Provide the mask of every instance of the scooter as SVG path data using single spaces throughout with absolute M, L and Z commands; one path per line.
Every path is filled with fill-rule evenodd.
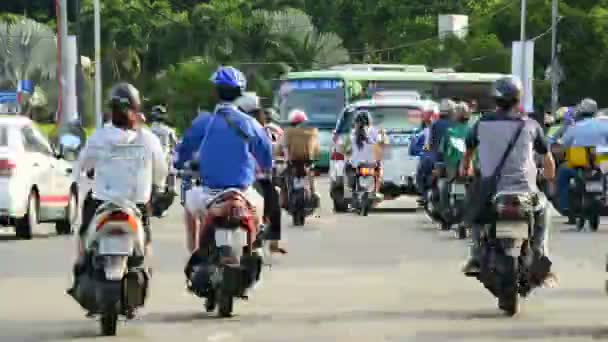
M 115 336 L 117 331 L 117 323 L 119 316 L 124 316 L 128 319 L 134 319 L 136 309 L 143 306 L 147 297 L 150 274 L 144 264 L 145 236 L 142 220 L 142 214 L 135 204 L 120 199 L 104 202 L 97 211 L 88 229 L 82 251 L 84 258 L 83 271 L 77 273 L 76 285 L 69 294 L 93 317 L 99 315 L 102 334 L 106 336 Z
M 520 297 L 527 297 L 533 290 L 541 285 L 543 280 L 550 271 L 551 263 L 547 257 L 535 255 L 532 245 L 534 221 L 534 209 L 538 204 L 538 196 L 534 194 L 513 192 L 501 192 L 495 196 L 492 203 L 491 224 L 485 225 L 482 231 L 481 246 L 481 268 L 479 274 L 467 274 L 467 276 L 476 277 L 498 300 L 498 307 L 508 315 L 513 316 L 520 311 Z
M 362 163 L 355 167 L 354 178 L 352 188 L 351 206 L 360 216 L 368 216 L 370 210 L 377 202 L 374 197 L 376 186 L 376 184 L 379 180 L 378 163 Z
M 286 185 L 286 189 L 288 196 L 288 203 L 287 207 L 288 211 L 292 216 L 294 226 L 303 226 L 307 217 L 313 214 L 315 210 L 319 206 L 318 199 L 313 195 L 309 177 L 311 163 L 289 162 Z

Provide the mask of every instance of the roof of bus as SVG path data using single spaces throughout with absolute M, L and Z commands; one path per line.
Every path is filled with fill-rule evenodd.
M 463 82 L 492 82 L 503 77 L 510 76 L 506 74 L 490 73 L 468 73 L 446 72 L 413 72 L 391 71 L 363 71 L 341 70 L 319 70 L 317 71 L 292 72 L 282 77 L 283 80 L 298 79 L 343 79 L 349 81 L 364 81 L 368 80 L 383 81 L 424 81 Z

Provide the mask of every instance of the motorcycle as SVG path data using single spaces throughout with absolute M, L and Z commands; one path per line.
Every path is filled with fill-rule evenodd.
M 492 204 L 493 223 L 484 226 L 481 233 L 481 265 L 480 272 L 476 274 L 467 274 L 467 276 L 476 277 L 498 300 L 498 307 L 508 315 L 513 316 L 519 312 L 520 297 L 527 297 L 533 289 L 540 286 L 550 270 L 551 263 L 546 256 L 538 257 L 531 247 L 534 223 L 534 210 L 538 205 L 538 196 L 533 194 L 512 192 L 501 192 L 494 197 Z
M 437 162 L 434 167 L 431 178 L 431 186 L 426 190 L 424 205 L 424 211 L 431 221 L 439 223 L 441 227 L 441 230 L 450 230 L 451 227 L 442 215 L 440 198 L 440 190 L 448 186 L 448 182 L 444 163 Z
M 118 316 L 124 316 L 128 319 L 134 319 L 136 309 L 143 306 L 147 297 L 150 274 L 144 266 L 145 235 L 142 220 L 142 214 L 135 204 L 122 200 L 116 199 L 103 203 L 97 211 L 88 229 L 85 242 L 83 247 L 85 270 L 78 275 L 75 287 L 70 294 L 91 315 L 100 317 L 101 333 L 106 336 L 116 336 Z
M 576 176 L 570 180 L 569 189 L 570 213 L 574 218 L 576 222 L 577 231 L 583 231 L 585 224 L 588 221 L 592 231 L 597 231 L 599 227 L 600 215 L 605 197 L 605 188 L 606 190 L 605 178 L 601 170 L 597 169 L 579 169 Z
M 443 222 L 451 229 L 452 227 L 456 226 L 455 232 L 458 239 L 467 239 L 467 228 L 463 221 L 466 208 L 466 202 L 465 204 L 468 184 L 470 184 L 470 179 L 463 177 L 455 177 L 455 178 L 445 183 L 446 189 L 443 190 L 441 195 L 446 196 L 441 207 L 440 211 Z
M 374 162 L 375 163 L 362 163 L 355 167 L 350 167 L 354 169 L 354 176 L 351 185 L 352 193 L 349 197 L 351 198 L 350 203 L 352 208 L 361 216 L 366 216 L 369 214 L 369 210 L 376 204 L 376 202 L 373 196 L 375 194 L 376 184 L 379 180 L 379 175 L 378 164 Z
M 263 241 L 264 225 L 258 225 L 251 205 L 238 189 L 227 189 L 214 194 L 212 199 L 207 203 L 208 213 L 198 233 L 198 248 L 192 255 L 185 268 L 188 289 L 195 295 L 201 298 L 205 298 L 205 308 L 207 312 L 214 312 L 217 307 L 219 317 L 230 317 L 233 311 L 235 298 L 248 299 L 247 292 L 260 278 L 264 258 Z
M 286 185 L 286 189 L 288 196 L 288 203 L 287 207 L 288 211 L 292 216 L 294 226 L 303 226 L 305 223 L 306 217 L 312 215 L 315 209 L 318 208 L 318 203 L 312 194 L 309 176 L 311 163 L 301 163 L 291 161 L 293 162 L 289 162 Z

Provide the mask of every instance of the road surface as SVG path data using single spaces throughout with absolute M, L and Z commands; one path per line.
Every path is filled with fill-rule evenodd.
M 320 217 L 309 219 L 305 228 L 284 227 L 289 256 L 275 258 L 273 269 L 266 270 L 263 284 L 252 294 L 250 302 L 237 302 L 235 318 L 219 319 L 204 312 L 202 301 L 185 291 L 182 269 L 186 258 L 180 205 L 175 205 L 167 218 L 153 221 L 154 237 L 154 275 L 150 297 L 138 320 L 119 325 L 118 338 L 96 338 L 99 331 L 98 322 L 84 318 L 84 311 L 63 292 L 70 282 L 69 274 L 74 255 L 74 241 L 70 238 L 41 234 L 31 241 L 16 241 L 11 234 L 0 234 L 0 341 L 130 341 L 228 342 L 233 341 L 287 342 L 308 341 L 582 341 L 608 338 L 608 299 L 604 293 L 604 265 L 608 248 L 608 225 L 603 225 L 597 233 L 576 233 L 558 217 L 552 232 L 551 252 L 560 281 L 559 288 L 538 290 L 524 305 L 522 313 L 514 318 L 506 318 L 497 310 L 495 299 L 476 281 L 459 274 L 460 265 L 467 253 L 467 242 L 456 240 L 453 234 L 440 232 L 419 212 L 384 211 L 371 213 L 369 217 L 359 217 L 353 214 L 333 215 L 328 198 L 324 197 Z M 413 207 L 412 199 L 390 202 L 391 207 Z M 320 189 L 327 193 L 327 183 Z

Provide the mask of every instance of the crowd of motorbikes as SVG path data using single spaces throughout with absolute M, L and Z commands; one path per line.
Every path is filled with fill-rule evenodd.
M 201 186 L 197 164 L 191 161 L 184 170 L 170 170 L 167 189 L 155 189 L 150 208 L 142 208 L 118 198 L 106 202 L 97 210 L 86 234 L 86 238 L 81 248 L 86 257 L 87 271 L 81 274 L 72 295 L 91 317 L 99 317 L 103 335 L 115 335 L 119 316 L 134 319 L 137 308 L 144 305 L 148 292 L 151 273 L 144 259 L 145 251 L 144 210 L 151 210 L 151 216 L 162 218 L 176 196 L 180 196 L 183 205 L 186 190 Z M 220 317 L 229 317 L 234 312 L 234 299 L 247 299 L 250 291 L 261 278 L 263 265 L 268 263 L 268 253 L 264 247 L 265 222 L 259 222 L 240 189 L 227 189 L 217 193 L 207 206 L 208 213 L 198 232 L 197 248 L 188 261 L 184 271 L 187 279 L 187 288 L 196 296 L 205 299 L 205 309 L 209 312 L 217 311 Z M 551 263 L 545 256 L 538 257 L 533 249 L 534 223 L 539 197 L 528 193 L 496 193 L 489 209 L 490 222 L 480 227 L 481 263 L 480 272 L 466 275 L 477 278 L 498 300 L 498 307 L 511 316 L 518 312 L 520 298 L 525 298 L 536 288 L 542 286 L 542 279 L 550 271 Z M 421 202 L 427 215 L 445 231 L 453 230 L 458 239 L 467 239 L 474 223 L 467 219 L 468 200 L 475 178 L 449 174 L 443 162 L 436 162 Z M 606 172 L 592 161 L 590 167 L 570 165 L 576 172 L 568 188 L 570 203 L 568 216 L 581 230 L 587 221 L 592 231 L 596 231 L 606 200 Z M 306 220 L 319 206 L 319 200 L 312 193 L 310 176 L 313 163 L 297 163 L 278 159 L 270 177 L 275 188 L 287 194 L 283 208 L 292 216 L 294 226 L 303 226 Z M 360 163 L 356 167 L 346 166 L 347 180 L 344 189 L 345 208 L 335 208 L 341 211 L 351 210 L 365 217 L 378 202 L 374 195 L 379 181 L 380 165 L 376 163 Z M 76 154 L 84 143 L 83 137 L 69 133 L 58 140 L 62 150 Z M 539 186 L 553 202 L 557 196 L 554 185 L 539 177 Z M 598 147 L 585 149 L 591 159 L 608 154 L 608 148 Z M 558 163 L 565 163 L 567 159 L 555 141 L 553 152 Z M 133 151 L 115 151 L 124 158 L 133 155 Z M 173 161 L 173 151 L 168 150 L 166 160 Z M 464 140 L 455 144 L 464 150 Z M 177 188 L 177 178 L 181 178 L 181 189 Z

